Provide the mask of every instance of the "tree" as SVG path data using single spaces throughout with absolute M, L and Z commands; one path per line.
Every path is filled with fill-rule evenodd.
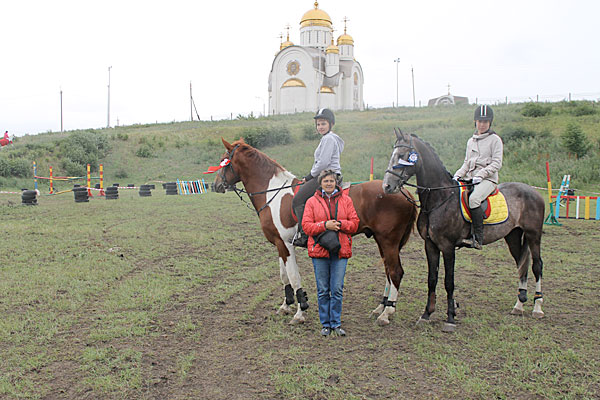
M 576 154 L 578 158 L 585 156 L 591 147 L 587 137 L 579 125 L 571 121 L 562 135 L 563 145 L 572 153 Z

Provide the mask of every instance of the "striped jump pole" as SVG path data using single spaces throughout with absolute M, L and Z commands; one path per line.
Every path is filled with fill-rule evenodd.
M 100 186 L 100 190 L 99 195 L 101 196 L 105 196 L 105 193 L 103 189 L 103 164 L 100 164 L 99 167 Z
M 33 167 L 34 185 L 34 189 L 36 190 L 38 189 L 37 176 L 37 165 L 35 161 L 33 161 Z
M 552 202 L 552 188 L 550 174 L 549 166 L 549 162 L 547 160 L 546 164 L 547 180 L 548 190 L 549 204 L 553 203 Z
M 53 185 L 53 169 L 51 165 L 49 168 L 49 176 L 50 194 L 54 194 Z
M 87 190 L 89 198 L 90 197 L 92 196 L 91 189 L 91 179 L 90 168 L 90 164 L 87 164 L 87 186 L 88 190 Z

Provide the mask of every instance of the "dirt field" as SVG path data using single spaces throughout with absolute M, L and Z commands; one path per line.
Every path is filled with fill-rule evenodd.
M 321 399 L 574 398 L 600 398 L 599 295 L 598 222 L 569 221 L 562 227 L 546 227 L 543 241 L 545 318 L 537 321 L 530 316 L 535 285 L 530 281 L 530 300 L 524 317 L 509 316 L 517 294 L 516 270 L 504 243 L 496 242 L 480 252 L 465 249 L 458 252 L 456 275 L 456 298 L 460 305 L 458 331 L 452 335 L 440 332 L 445 313 L 445 296 L 442 267 L 438 288 L 438 307 L 430 327 L 418 328 L 414 325 L 425 305 L 427 269 L 421 240 L 415 233 L 401 256 L 406 273 L 391 325 L 379 328 L 369 313 L 379 303 L 384 285 L 383 270 L 374 241 L 361 236 L 355 238 L 354 254 L 347 271 L 342 322 L 349 336 L 321 338 L 319 334 L 315 282 L 307 252 L 298 252 L 304 287 L 308 291 L 310 307 L 305 325 L 289 326 L 290 317 L 274 314 L 284 297 L 274 250 L 262 237 L 255 217 L 231 195 L 193 206 L 196 212 L 212 218 L 199 235 L 196 225 L 186 225 L 180 209 L 161 210 L 175 221 L 168 225 L 152 224 L 133 234 L 126 222 L 105 222 L 100 236 L 81 234 L 104 258 L 95 257 L 97 274 L 105 273 L 104 262 L 121 265 L 119 273 L 108 272 L 84 294 L 55 286 L 52 298 L 84 296 L 77 306 L 57 310 L 58 321 L 44 340 L 15 340 L 20 331 L 6 323 L 2 332 L 5 360 L 1 363 L 0 398 L 87 399 Z M 0 296 L 3 315 L 12 317 L 17 314 L 39 321 L 46 305 L 28 301 L 26 295 L 17 303 Z M 130 214 L 129 222 L 150 219 L 153 211 Z M 1 269 L 6 282 L 16 280 L 10 269 Z M 225 207 L 235 207 L 235 218 L 217 211 Z M 191 207 L 181 200 L 181 207 Z M 1 257 L 11 260 L 7 252 Z

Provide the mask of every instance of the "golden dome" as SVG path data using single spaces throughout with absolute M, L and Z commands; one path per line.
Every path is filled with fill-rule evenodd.
M 282 50 L 286 48 L 294 45 L 292 41 L 287 40 L 287 41 L 281 43 L 280 48 L 280 50 Z
M 331 87 L 327 86 L 322 86 L 320 90 L 321 93 L 326 93 L 335 94 L 335 93 Z
M 332 53 L 339 54 L 339 49 L 332 41 L 331 45 L 326 48 L 326 53 Z
M 315 1 L 314 5 L 314 9 L 308 10 L 302 17 L 300 24 L 301 28 L 308 26 L 322 26 L 330 28 L 332 27 L 332 22 L 330 16 L 324 11 L 318 8 L 318 1 Z
M 352 37 L 349 35 L 345 33 L 344 34 L 338 37 L 337 42 L 338 46 L 343 45 L 354 45 L 354 41 Z

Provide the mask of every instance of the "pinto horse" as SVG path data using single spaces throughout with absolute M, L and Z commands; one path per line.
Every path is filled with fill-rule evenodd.
M 304 312 L 308 307 L 307 295 L 302 286 L 294 248 L 291 243 L 296 231 L 297 223 L 292 211 L 293 188 L 303 183 L 276 162 L 263 153 L 247 144 L 241 139 L 230 144 L 222 138 L 226 151 L 221 160 L 219 173 L 214 183 L 215 192 L 225 193 L 226 189 L 234 190 L 242 198 L 234 184 L 241 181 L 259 218 L 262 230 L 265 236 L 277 249 L 279 257 L 280 277 L 284 286 L 285 298 L 277 313 L 287 314 L 294 311 L 290 307 L 294 302 L 294 292 L 298 301 L 298 308 L 290 324 L 305 322 Z M 383 193 L 381 181 L 372 181 L 351 186 L 349 192 L 360 220 L 358 233 L 364 233 L 369 237 L 374 236 L 384 263 L 387 281 L 382 302 L 372 313 L 378 315 L 378 325 L 389 325 L 389 317 L 394 313 L 398 291 L 404 273 L 398 253 L 408 240 L 417 216 L 416 208 L 409 193 L 391 195 Z
M 429 317 L 435 310 L 436 297 L 435 293 L 441 252 L 443 256 L 448 307 L 448 318 L 443 327 L 444 331 L 451 332 L 455 330 L 456 304 L 453 297 L 454 282 L 455 249 L 470 233 L 470 224 L 464 221 L 460 213 L 460 203 L 458 186 L 430 145 L 423 141 L 415 135 L 406 135 L 397 129 L 396 134 L 397 138 L 383 182 L 384 193 L 393 193 L 399 191 L 411 176 L 416 175 L 417 187 L 421 208 L 417 222 L 417 229 L 424 240 L 428 266 L 428 298 L 425 311 L 419 320 L 418 324 L 429 322 Z M 498 189 L 506 199 L 509 212 L 508 219 L 504 222 L 492 225 L 484 225 L 484 244 L 488 244 L 504 238 L 517 265 L 519 277 L 519 295 L 511 314 L 522 315 L 524 311 L 523 304 L 527 299 L 527 281 L 528 267 L 532 259 L 532 269 L 536 282 L 536 290 L 534 300 L 533 317 L 542 318 L 544 314 L 541 308 L 543 301 L 541 285 L 543 263 L 540 255 L 541 239 L 545 208 L 545 204 L 541 195 L 531 187 L 522 183 L 511 182 L 499 184 Z

